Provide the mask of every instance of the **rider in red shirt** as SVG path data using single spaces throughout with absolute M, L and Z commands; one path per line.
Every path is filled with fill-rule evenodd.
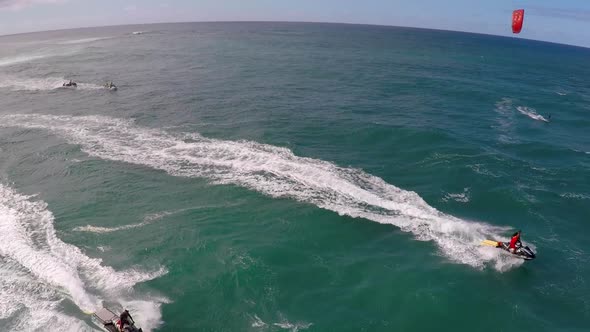
M 520 229 L 519 231 L 518 231 L 512 235 L 509 245 L 509 249 L 511 252 L 515 252 L 517 248 L 517 244 L 519 246 L 521 246 L 521 241 L 520 239 L 521 233 Z

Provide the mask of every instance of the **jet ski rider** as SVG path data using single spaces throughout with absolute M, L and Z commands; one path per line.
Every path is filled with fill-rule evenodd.
M 511 253 L 515 253 L 518 248 L 522 246 L 521 240 L 520 239 L 521 235 L 521 231 L 519 229 L 517 232 L 512 235 L 509 245 L 509 250 Z
M 130 318 L 131 316 L 128 310 L 126 308 L 120 315 L 119 324 L 120 330 L 123 331 L 125 325 L 132 325 L 130 321 Z

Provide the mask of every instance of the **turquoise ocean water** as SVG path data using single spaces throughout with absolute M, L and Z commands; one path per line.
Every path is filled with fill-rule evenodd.
M 100 330 L 88 314 L 103 305 L 116 309 L 127 307 L 145 331 L 588 331 L 590 327 L 590 84 L 590 49 L 518 39 L 441 31 L 354 25 L 281 23 L 197 23 L 80 29 L 0 37 L 0 331 Z M 524 242 L 537 250 L 537 259 L 526 263 L 479 244 L 482 239 L 506 240 L 515 229 L 522 229 Z M 100 86 L 110 79 L 120 87 L 115 93 Z M 59 88 L 69 78 L 79 83 L 78 89 Z

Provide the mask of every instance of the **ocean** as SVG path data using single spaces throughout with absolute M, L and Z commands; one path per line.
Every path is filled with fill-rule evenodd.
M 590 86 L 590 49 L 514 38 L 409 28 L 335 24 L 289 23 L 184 23 L 65 30 L 0 37 L 0 331 L 100 331 L 91 313 L 103 306 L 116 311 L 127 308 L 144 331 L 584 331 L 590 330 Z M 537 252 L 537 259 L 525 262 L 495 248 L 479 245 L 483 239 L 506 241 L 516 229 L 522 229 L 524 243 Z M 102 88 L 106 81 L 114 81 L 119 91 Z M 61 87 L 68 79 L 79 83 L 77 88 Z

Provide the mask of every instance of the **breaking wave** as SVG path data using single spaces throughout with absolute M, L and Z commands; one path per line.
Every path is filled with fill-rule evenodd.
M 326 161 L 296 156 L 289 149 L 247 141 L 228 141 L 205 138 L 197 134 L 176 135 L 162 130 L 137 126 L 132 121 L 101 116 L 86 116 L 80 117 L 33 114 L 0 116 L 0 126 L 11 126 L 49 130 L 73 144 L 80 145 L 83 151 L 95 157 L 141 165 L 165 171 L 174 176 L 207 178 L 215 184 L 232 184 L 242 186 L 272 197 L 290 198 L 344 215 L 371 220 L 378 223 L 394 225 L 407 232 L 411 232 L 416 239 L 435 242 L 443 255 L 453 261 L 481 268 L 489 264 L 502 271 L 508 266 L 522 264 L 520 260 L 507 257 L 494 248 L 484 248 L 479 245 L 480 241 L 489 238 L 506 241 L 500 234 L 508 229 L 483 223 L 463 220 L 441 212 L 430 206 L 415 192 L 403 190 L 359 169 L 341 167 Z

